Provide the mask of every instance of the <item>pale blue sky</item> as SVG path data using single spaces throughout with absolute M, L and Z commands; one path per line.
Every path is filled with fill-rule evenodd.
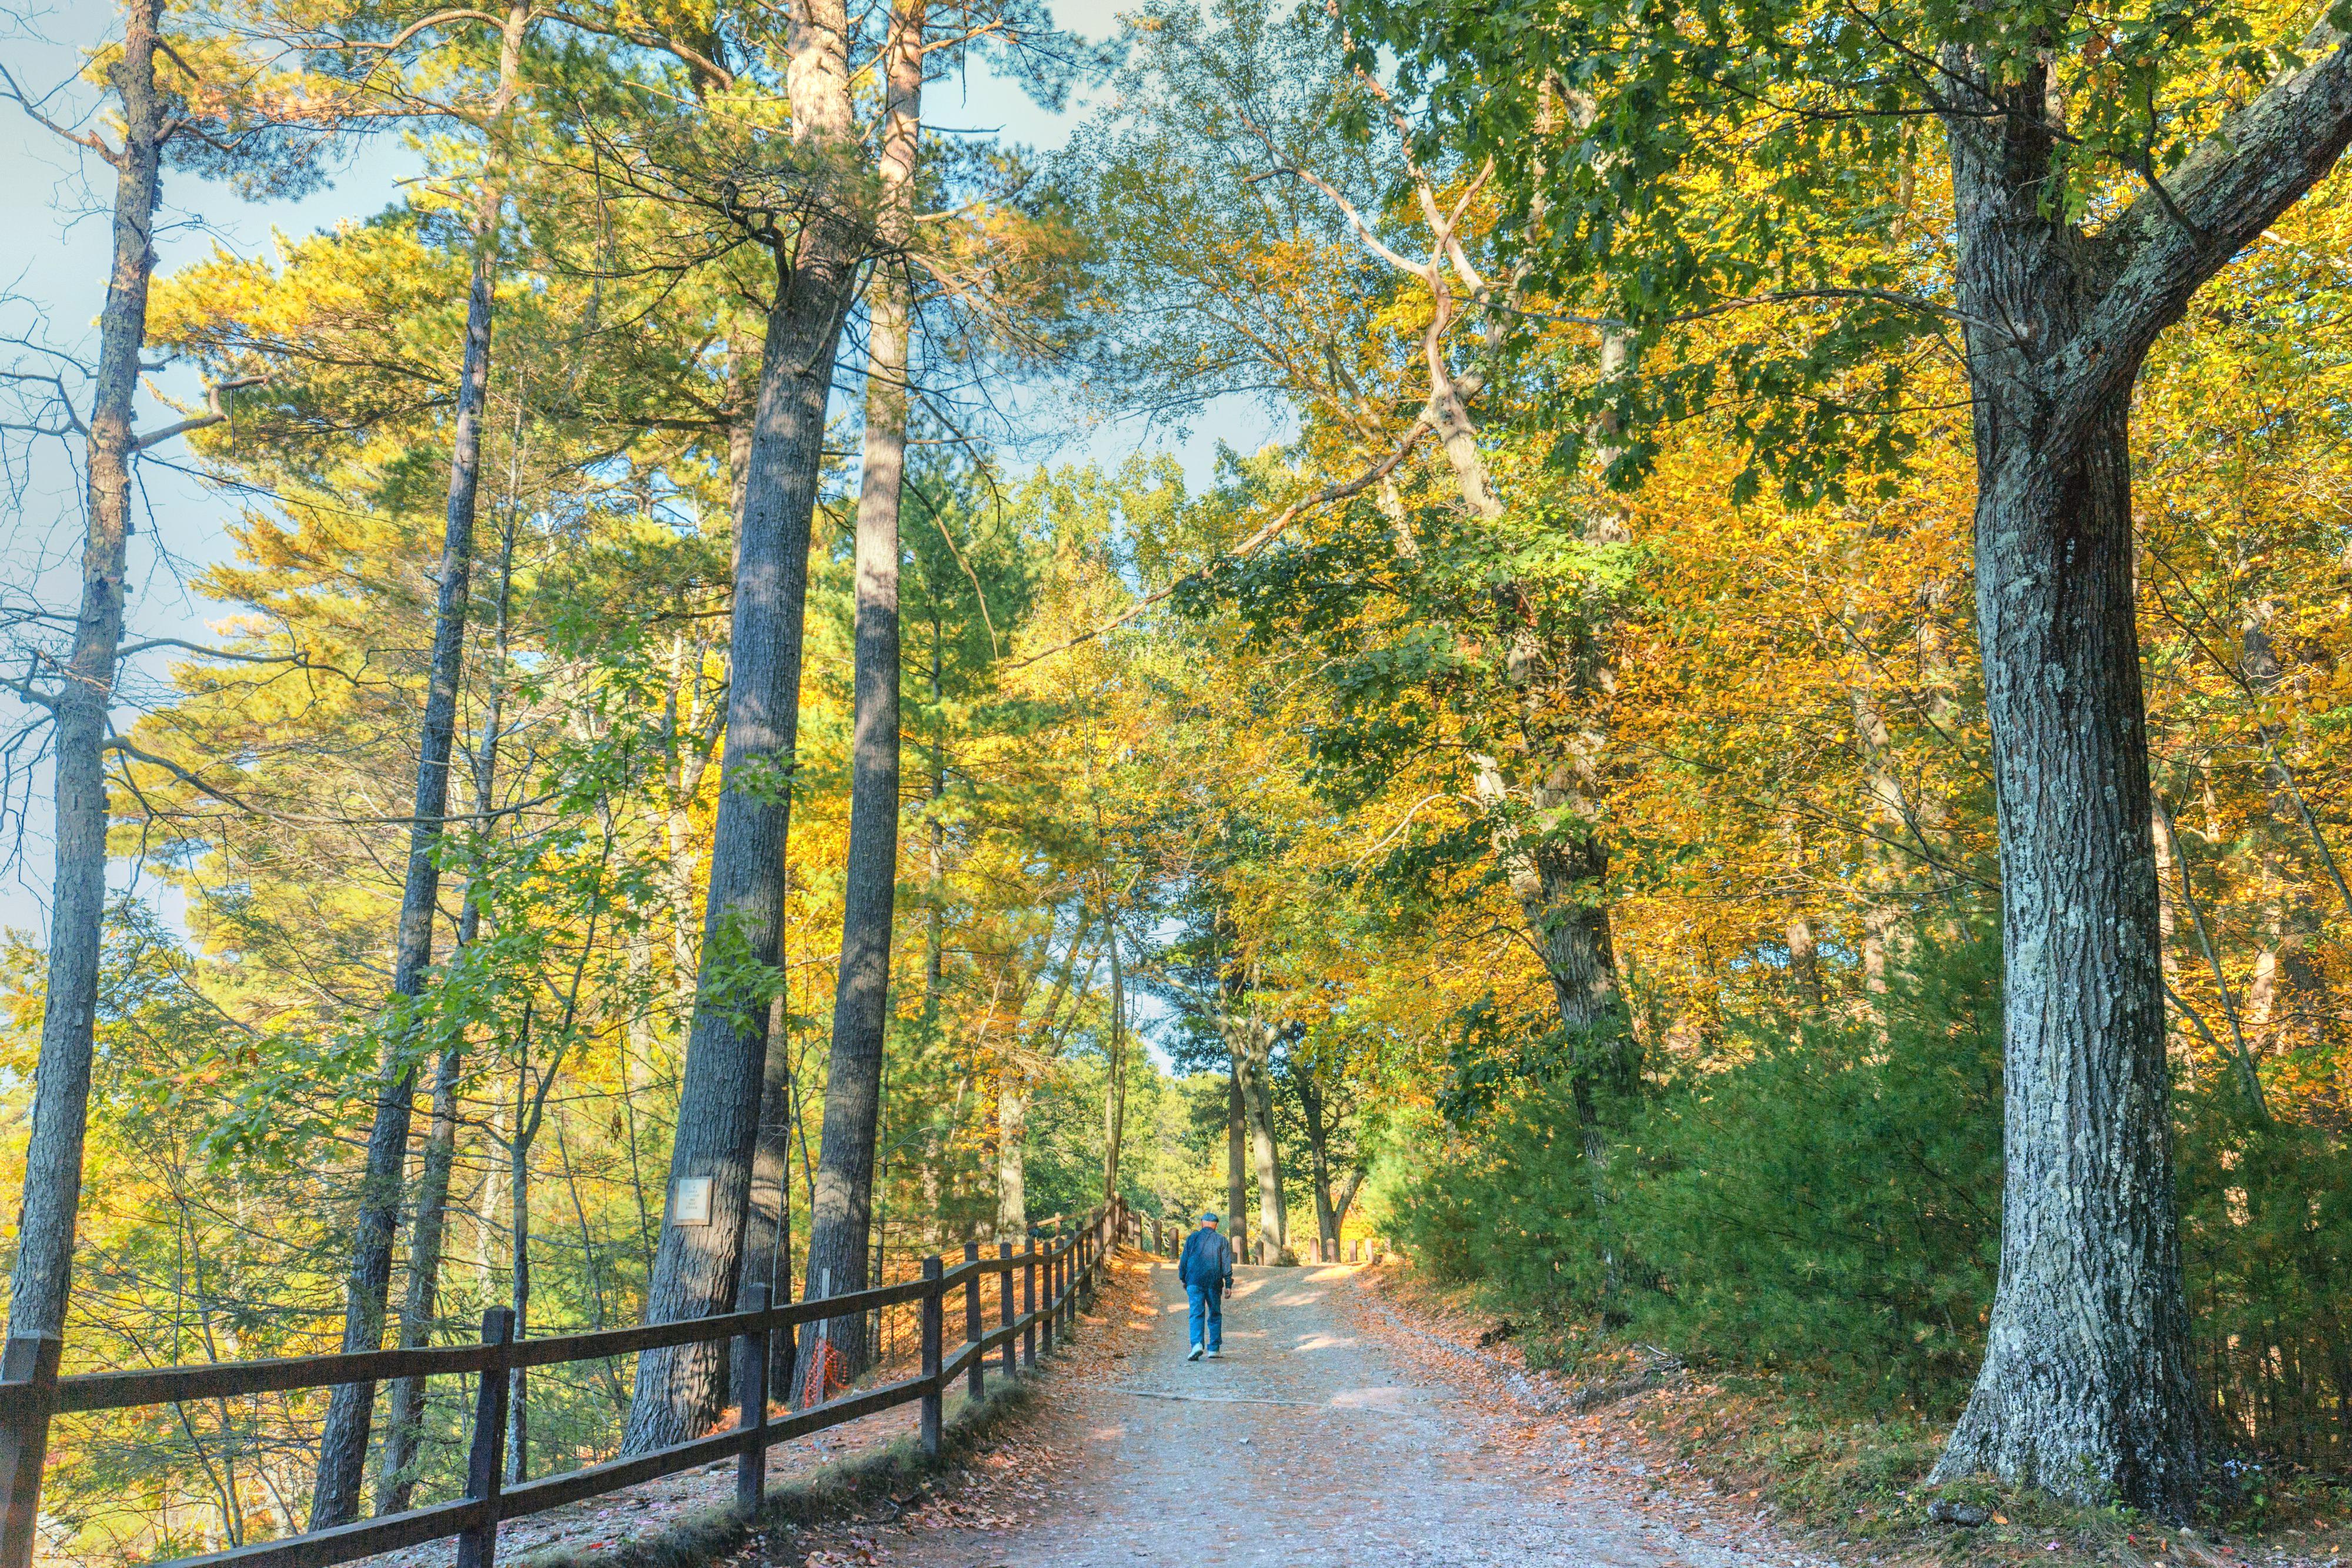
M 32 334 L 68 350 L 89 348 L 104 296 L 112 171 L 7 106 L 0 106 L 0 333 Z M 191 176 L 170 176 L 156 242 L 164 271 L 200 258 L 215 246 L 244 256 L 265 250 L 275 229 L 298 236 L 383 209 L 415 165 L 404 147 L 388 137 L 364 145 L 330 187 L 295 202 L 251 203 Z M 132 544 L 132 637 L 204 637 L 207 619 L 221 612 L 185 590 L 186 580 L 227 551 L 224 524 L 235 508 L 192 476 L 172 469 L 168 448 L 142 465 L 146 509 Z M 71 607 L 81 507 L 77 468 L 62 450 L 37 454 L 19 507 L 0 497 L 0 580 L 17 600 L 30 589 L 56 607 Z M 49 112 L 63 120 L 89 113 L 94 96 L 72 79 L 83 53 L 111 35 L 113 8 L 96 0 L 68 0 L 0 22 L 0 54 L 30 91 L 65 83 Z M 1213 409 L 1184 441 L 1128 426 L 1076 431 L 1056 459 L 1117 463 L 1137 451 L 1171 451 L 1195 483 L 1205 479 L 1219 441 L 1251 450 L 1276 434 L 1276 422 L 1259 408 L 1236 402 Z M 1057 149 L 1093 105 L 1082 95 L 1062 114 L 1048 113 L 977 65 L 964 80 L 946 82 L 925 95 L 927 116 L 936 124 L 1000 131 L 1037 149 Z M 0 864 L 0 926 L 44 933 L 51 852 L 46 833 L 49 784 L 45 775 L 36 780 L 22 855 Z M 1097 39 L 1112 33 L 1119 7 L 1103 0 L 1064 0 L 1054 7 L 1060 25 Z M 164 377 L 165 392 L 192 394 L 193 379 Z M 12 727 L 21 716 L 0 693 L 0 719 Z M 168 411 L 150 399 L 142 423 L 169 419 Z M 128 885 L 131 868 L 118 863 L 118 885 Z

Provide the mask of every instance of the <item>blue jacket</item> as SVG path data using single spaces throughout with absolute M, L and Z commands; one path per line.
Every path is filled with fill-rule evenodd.
M 1180 1255 L 1178 1270 L 1180 1282 L 1187 1288 L 1226 1292 L 1231 1291 L 1234 1256 L 1230 1243 L 1219 1231 L 1198 1228 L 1188 1238 Z

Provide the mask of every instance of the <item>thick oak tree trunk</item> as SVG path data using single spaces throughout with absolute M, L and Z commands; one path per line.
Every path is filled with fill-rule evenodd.
M 2012 111 L 1952 121 L 1949 137 L 1961 224 L 1958 292 L 1964 312 L 2009 329 L 1969 329 L 1979 496 L 1975 519 L 1978 612 L 1999 816 L 2003 913 L 2006 1155 L 2000 1272 L 1981 1374 L 1936 1473 L 1941 1479 L 1983 1471 L 2084 1500 L 2113 1498 L 2174 1515 L 2190 1503 L 2201 1462 L 2200 1413 L 2192 1385 L 2171 1160 L 2158 910 L 2134 587 L 2127 376 L 2087 407 L 2051 394 L 2044 364 L 2082 331 L 2095 281 L 2078 273 L 2078 248 L 2043 189 L 2052 152 L 2041 120 L 2039 76 L 2027 85 L 1979 88 L 1987 107 Z
M 2041 441 L 2028 400 L 2011 393 L 1979 408 L 1979 602 L 2000 827 L 2005 975 L 2006 1164 L 2000 1274 L 1983 1369 L 1938 1473 L 1984 1470 L 2079 1498 L 2116 1497 L 2175 1513 L 2190 1502 L 2203 1454 L 2190 1364 L 2172 1167 L 2156 882 L 2132 573 L 2129 460 L 2124 399 L 2097 412 L 2078 448 L 2053 453 Z
M 2192 1502 L 2207 1440 L 2191 1377 L 2168 1134 L 2158 900 L 2136 626 L 2127 408 L 2144 355 L 2213 273 L 2310 190 L 2352 141 L 2352 39 L 2323 20 L 2292 64 L 2093 237 L 2073 227 L 2063 110 L 2041 58 L 2012 56 L 1990 63 L 1956 44 L 1940 59 L 1958 235 L 1957 303 L 1966 331 L 1976 444 L 1978 612 L 2000 817 L 2005 962 L 2006 1167 L 2000 1273 L 1980 1377 L 1935 1475 L 1940 1479 L 1988 1469 L 2009 1480 L 2178 1516 Z

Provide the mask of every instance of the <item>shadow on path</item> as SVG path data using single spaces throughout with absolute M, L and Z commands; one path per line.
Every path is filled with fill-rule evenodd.
M 1225 1310 L 1223 1359 L 1186 1362 L 1185 1301 L 1170 1263 L 1128 1255 L 1126 1277 L 1106 1300 L 1117 1321 L 1103 1376 L 1050 1376 L 1030 1430 L 1063 1454 L 1045 1504 L 1028 1516 L 975 1528 L 881 1532 L 866 1537 L 865 1560 L 901 1568 L 1129 1568 L 1136 1563 L 1457 1568 L 1502 1563 L 1758 1568 L 1769 1560 L 1709 1544 L 1592 1497 L 1571 1497 L 1501 1441 L 1507 1422 L 1432 1374 L 1406 1364 L 1353 1330 L 1340 1293 L 1352 1291 L 1353 1267 L 1240 1268 Z

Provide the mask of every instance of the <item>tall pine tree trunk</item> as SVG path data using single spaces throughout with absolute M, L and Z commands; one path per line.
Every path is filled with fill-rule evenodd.
M 792 1299 L 791 1142 L 795 1113 L 787 999 L 781 992 L 771 1005 L 764 1047 L 760 1120 L 755 1138 L 739 1296 L 743 1288 L 756 1283 L 767 1290 L 771 1304 L 783 1304 Z M 781 1392 L 790 1388 L 790 1370 L 797 1361 L 798 1326 L 772 1336 L 768 1386 Z M 791 876 L 787 844 L 783 874 L 785 897 L 789 897 Z M 779 967 L 785 967 L 780 940 Z
M 81 563 L 81 598 L 65 679 L 55 698 L 55 861 L 44 1012 L 7 1319 L 10 1338 L 61 1338 L 67 1315 L 94 1051 L 110 816 L 105 765 L 110 705 L 123 633 L 135 402 L 153 261 L 151 233 L 158 203 L 166 109 L 154 79 L 161 0 L 128 0 L 123 51 L 108 70 L 124 116 L 112 219 L 112 265 L 100 327 L 100 361 L 87 431 L 88 512 Z
M 429 1121 L 413 1207 L 399 1342 L 404 1348 L 427 1345 L 437 1317 L 437 1297 L 458 1118 L 458 1091 L 463 1076 L 463 1036 L 454 1032 L 436 1062 Z M 404 1511 L 412 1505 L 426 1389 L 424 1377 L 402 1377 L 392 1385 L 386 1430 L 379 1457 L 374 1504 L 377 1513 Z M 509 648 L 513 558 L 519 517 L 509 517 L 501 543 L 495 638 L 496 669 L 473 763 L 474 797 L 478 814 L 491 810 L 502 717 L 503 678 Z M 470 889 L 460 919 L 455 951 L 461 956 L 477 939 L 482 913 L 479 899 Z
M 1106 917 L 1111 971 L 1111 1013 L 1105 1096 L 1105 1157 L 1103 1177 L 1103 1195 L 1107 1201 L 1118 1194 L 1125 1112 L 1127 1044 L 1125 1035 L 1123 972 L 1115 908 L 1107 908 Z
M 347 1354 L 381 1349 L 415 1088 L 415 1033 L 407 1016 L 425 994 L 433 955 L 433 925 L 438 914 L 438 855 L 443 837 L 463 664 L 499 243 L 502 153 L 493 146 L 493 174 L 485 180 L 477 210 L 463 355 L 457 401 L 435 622 L 403 896 L 393 957 L 392 1009 L 394 1019 L 370 1133 L 347 1277 L 341 1347 Z M 310 1521 L 312 1531 L 349 1522 L 357 1517 L 372 1423 L 374 1385 L 355 1383 L 333 1389 L 321 1437 Z M 488 116 L 494 125 L 504 119 L 519 87 L 521 50 L 530 15 L 527 3 L 509 6 L 500 40 L 500 81 Z
M 709 1181 L 709 1223 L 680 1226 L 667 1206 L 646 1307 L 647 1322 L 668 1322 L 731 1308 L 739 1281 L 764 1077 L 768 990 L 779 954 L 783 894 L 782 853 L 789 829 L 811 527 L 821 473 L 824 415 L 843 322 L 852 301 L 863 242 L 851 215 L 820 198 L 778 256 L 776 298 L 768 316 L 751 448 L 737 534 L 728 716 L 693 1016 L 683 1070 L 668 1190 L 673 1204 L 682 1181 Z M 842 0 L 801 0 L 793 6 L 788 84 L 796 141 L 838 151 L 851 142 L 846 15 Z M 698 1436 L 727 1400 L 725 1347 L 698 1344 L 641 1354 L 625 1445 L 631 1453 Z
M 829 1280 L 834 1294 L 861 1289 L 866 1281 L 895 908 L 900 802 L 898 524 L 907 436 L 909 285 L 904 259 L 888 254 L 876 270 L 869 302 L 870 353 L 866 427 L 856 535 L 856 612 L 850 840 L 845 874 L 844 927 L 807 1264 L 811 1284 Z M 887 246 L 902 246 L 912 237 L 913 174 L 919 142 L 925 0 L 898 0 L 892 8 L 886 66 L 887 101 L 881 149 L 882 235 Z M 866 1318 L 857 1315 L 825 1321 L 817 1331 L 853 1374 L 866 1364 Z

